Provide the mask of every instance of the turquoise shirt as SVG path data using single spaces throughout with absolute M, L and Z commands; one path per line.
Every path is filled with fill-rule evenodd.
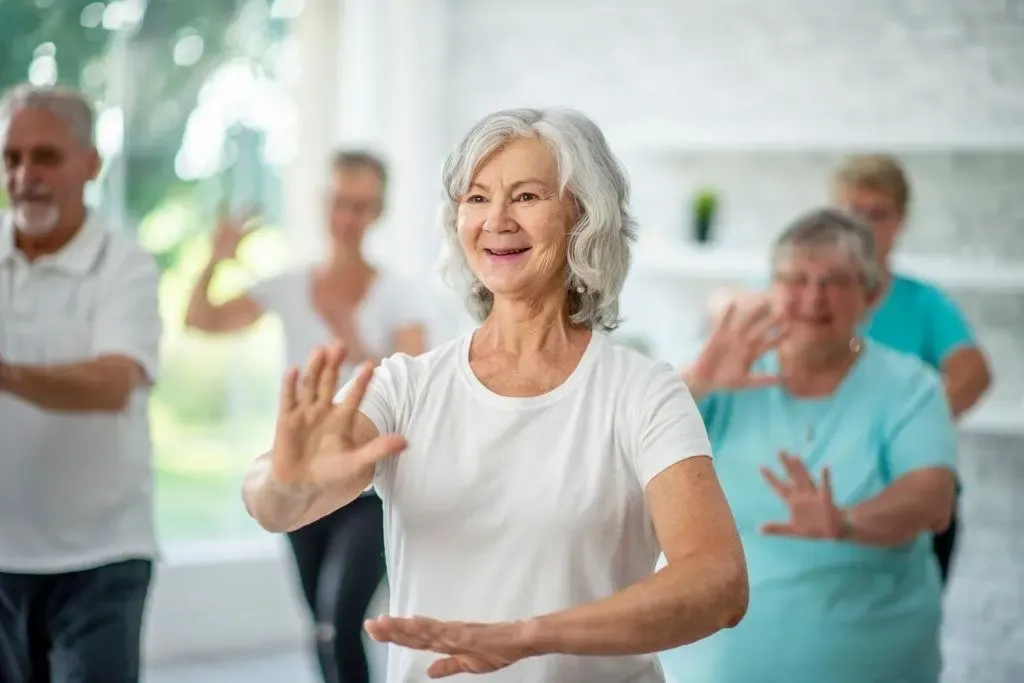
M 871 313 L 860 329 L 863 334 L 895 349 L 915 355 L 931 366 L 938 369 L 951 353 L 960 348 L 976 346 L 975 336 L 965 316 L 955 302 L 933 285 L 895 274 L 891 280 L 889 289 L 880 303 Z
M 788 520 L 787 508 L 763 480 L 758 470 L 763 464 L 779 472 L 778 452 L 783 449 L 802 457 L 815 478 L 828 465 L 837 504 L 846 508 L 876 496 L 893 480 L 918 468 L 941 467 L 954 469 L 956 435 L 939 375 L 917 358 L 869 341 L 847 376 L 829 398 L 797 401 L 779 387 L 712 395 L 700 403 L 715 454 L 716 468 L 742 537 L 751 585 L 749 614 L 736 628 L 724 630 L 702 641 L 660 655 L 670 682 L 692 683 L 937 683 L 941 666 L 939 644 L 941 596 L 938 568 L 927 533 L 899 548 L 873 548 L 852 543 L 768 537 L 758 532 L 762 523 Z M 772 353 L 758 362 L 758 371 L 777 372 L 777 359 Z

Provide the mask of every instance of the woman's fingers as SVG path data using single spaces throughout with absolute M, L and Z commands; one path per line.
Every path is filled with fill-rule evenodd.
M 760 471 L 761 475 L 778 496 L 783 499 L 787 499 L 791 495 L 792 491 L 791 487 L 785 482 L 780 479 L 769 468 L 761 466 Z
M 355 429 L 355 419 L 373 375 L 373 363 L 365 362 L 360 365 L 348 386 L 348 390 L 335 409 L 335 419 L 343 439 L 347 439 Z
M 833 496 L 830 471 L 828 467 L 822 469 L 821 478 L 821 495 L 827 502 L 831 503 L 834 501 Z
M 317 402 L 326 407 L 330 406 L 337 391 L 341 365 L 344 361 L 347 351 L 343 344 L 337 344 L 330 347 L 326 352 L 324 364 L 317 380 Z
M 398 455 L 407 448 L 407 441 L 402 437 L 393 433 L 376 437 L 368 443 L 358 449 L 353 456 L 357 461 L 366 465 L 373 465 Z
M 770 350 L 777 348 L 782 341 L 787 337 L 791 330 L 790 326 L 781 321 L 775 321 L 775 324 L 763 332 L 761 336 L 754 342 L 754 350 L 751 357 L 755 360 L 763 355 Z
M 280 392 L 279 413 L 283 414 L 291 412 L 297 406 L 297 400 L 299 373 L 298 368 L 292 367 L 283 375 Z
M 762 373 L 758 374 L 749 374 L 743 381 L 742 388 L 747 389 L 763 388 L 779 384 L 781 380 L 780 376 L 773 374 Z
M 797 490 L 806 491 L 812 491 L 817 489 L 806 467 L 800 458 L 784 451 L 780 453 L 780 459 L 786 471 L 790 481 Z
M 317 347 L 312 352 L 307 363 L 306 369 L 302 376 L 298 396 L 298 403 L 302 406 L 312 406 L 316 401 L 320 376 L 326 361 L 326 354 L 323 348 Z

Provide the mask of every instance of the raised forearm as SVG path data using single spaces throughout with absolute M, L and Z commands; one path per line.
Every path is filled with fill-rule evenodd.
M 126 359 L 99 359 L 75 364 L 48 366 L 29 366 L 0 363 L 0 392 L 10 393 L 38 407 L 55 411 L 78 412 L 119 412 L 127 407 L 132 390 L 141 371 Z
M 335 487 L 328 491 L 310 486 L 283 485 L 275 480 L 271 472 L 269 454 L 264 454 L 255 461 L 246 474 L 243 486 L 243 501 L 250 516 L 266 530 L 277 533 L 290 532 L 303 527 L 344 506 L 359 496 L 369 485 L 355 482 L 350 486 Z
M 538 654 L 607 655 L 625 655 L 657 652 L 697 641 L 725 628 L 737 625 L 747 609 L 749 589 L 745 567 L 697 557 L 674 562 L 646 579 L 605 599 L 536 618 L 524 626 L 530 631 Z
M 208 331 L 215 326 L 215 307 L 209 300 L 209 288 L 218 263 L 217 261 L 210 260 L 201 272 L 191 292 L 186 312 L 185 323 L 187 327 Z
M 847 540 L 864 545 L 882 547 L 894 547 L 906 544 L 922 533 L 939 533 L 948 526 L 955 504 L 955 482 L 951 472 L 933 472 L 923 474 L 934 481 L 921 481 L 922 477 L 915 474 L 908 475 L 893 483 L 877 496 L 853 507 L 847 511 Z

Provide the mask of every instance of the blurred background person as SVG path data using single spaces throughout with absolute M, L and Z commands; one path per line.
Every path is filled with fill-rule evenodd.
M 867 315 L 862 326 L 864 334 L 892 348 L 913 354 L 940 372 L 948 403 L 954 418 L 958 418 L 977 404 L 992 384 L 990 369 L 969 322 L 957 304 L 937 286 L 893 271 L 891 254 L 904 228 L 912 196 L 911 185 L 903 167 L 895 157 L 882 155 L 850 156 L 842 161 L 833 174 L 832 187 L 836 204 L 862 217 L 872 228 L 881 274 L 882 294 Z M 934 537 L 934 549 L 939 560 L 943 581 L 947 581 L 952 568 L 955 549 L 957 521 L 955 514 L 947 529 Z
M 934 284 L 895 272 L 892 254 L 905 226 L 912 195 L 910 181 L 897 158 L 886 155 L 862 155 L 844 158 L 833 172 L 831 179 L 832 196 L 836 205 L 862 218 L 872 230 L 879 267 L 879 291 L 860 325 L 861 333 L 889 347 L 912 354 L 940 372 L 952 416 L 957 419 L 976 405 L 992 384 L 989 366 L 968 320 L 954 300 Z M 953 565 L 957 524 L 955 514 L 947 529 L 935 537 L 934 546 L 944 584 L 948 579 Z M 770 298 L 770 294 L 734 292 L 728 295 L 714 297 L 713 306 L 720 311 L 731 301 L 744 308 L 756 309 Z
M 914 355 L 897 351 L 861 334 L 861 322 L 884 291 L 884 278 L 868 226 L 836 209 L 822 209 L 801 217 L 778 238 L 771 259 L 770 315 L 730 306 L 684 376 L 708 426 L 717 469 L 738 524 L 748 563 L 751 587 L 750 609 L 743 622 L 704 641 L 663 654 L 663 662 L 672 679 L 681 683 L 844 683 L 852 681 L 899 681 L 903 683 L 937 683 L 941 672 L 940 633 L 942 606 L 939 568 L 931 548 L 931 534 L 945 530 L 954 511 L 956 432 L 938 373 Z
M 157 375 L 161 323 L 157 303 L 158 267 L 130 236 L 110 232 L 103 216 L 85 207 L 85 187 L 100 171 L 101 159 L 94 144 L 94 110 L 77 90 L 27 86 L 11 89 L 0 102 L 4 186 L 11 207 L 0 215 L 0 540 L 0 680 L 9 683 L 136 683 L 140 677 L 140 635 L 156 550 L 153 510 L 153 480 L 148 408 L 149 390 Z
M 288 367 L 302 367 L 314 348 L 338 340 L 349 349 L 348 363 L 341 373 L 343 382 L 357 363 L 379 360 L 396 352 L 415 356 L 426 350 L 432 302 L 422 295 L 422 286 L 371 264 L 363 254 L 364 237 L 382 213 L 387 179 L 385 164 L 374 155 L 357 151 L 340 151 L 333 159 L 328 200 L 329 252 L 321 264 L 291 271 L 256 284 L 244 294 L 223 303 L 211 303 L 208 290 L 218 264 L 234 257 L 247 232 L 247 218 L 224 216 L 214 237 L 211 258 L 197 282 L 186 313 L 186 326 L 211 334 L 237 333 L 252 327 L 268 312 L 282 320 Z M 363 622 L 367 608 L 385 574 L 381 501 L 370 490 L 356 500 L 308 526 L 288 534 L 303 592 L 314 620 L 319 665 L 326 683 L 369 683 L 369 663 L 363 645 Z

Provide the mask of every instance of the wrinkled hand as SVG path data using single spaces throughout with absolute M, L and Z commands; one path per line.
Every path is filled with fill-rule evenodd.
M 337 391 L 340 368 L 346 356 L 345 346 L 338 345 L 330 348 L 319 347 L 312 353 L 306 369 L 301 375 L 297 369 L 290 370 L 284 378 L 271 458 L 271 472 L 276 482 L 287 485 L 325 488 L 337 482 L 348 482 L 380 461 L 400 453 L 406 446 L 405 440 L 396 435 L 381 435 L 361 446 L 356 442 L 355 427 L 359 408 L 373 374 L 373 365 L 367 362 L 360 367 L 346 396 L 336 405 L 333 400 Z
M 761 530 L 763 534 L 818 539 L 838 540 L 844 536 L 845 526 L 844 512 L 834 503 L 829 468 L 822 469 L 820 484 L 816 484 L 800 458 L 783 451 L 780 455 L 780 460 L 786 472 L 786 479 L 781 479 L 766 467 L 761 467 L 761 473 L 769 485 L 789 508 L 790 518 L 788 522 L 774 522 L 763 525 Z
M 730 303 L 719 319 L 697 358 L 689 367 L 684 375 L 698 393 L 750 389 L 778 384 L 779 379 L 776 375 L 752 373 L 752 365 L 765 353 L 779 344 L 788 332 L 777 316 L 773 316 L 766 302 L 762 300 L 762 304 L 743 306 L 736 302 Z
M 258 217 L 258 212 L 254 209 L 250 209 L 237 215 L 233 215 L 222 209 L 218 225 L 213 237 L 211 260 L 217 263 L 235 258 L 240 243 L 258 227 L 255 223 Z
M 375 640 L 413 649 L 434 652 L 445 656 L 433 662 L 427 670 L 429 678 L 441 678 L 463 673 L 478 674 L 495 672 L 533 654 L 528 622 L 474 623 L 441 621 L 424 617 L 402 618 L 383 616 L 366 622 L 365 627 L 370 636 Z

